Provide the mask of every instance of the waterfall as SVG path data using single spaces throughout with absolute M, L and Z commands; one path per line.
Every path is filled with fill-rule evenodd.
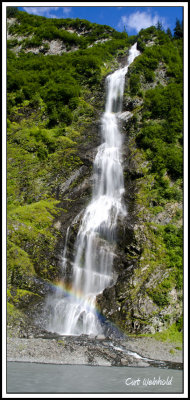
M 76 252 L 73 265 L 73 273 L 71 290 L 69 295 L 63 295 L 59 292 L 51 301 L 53 311 L 49 326 L 49 330 L 63 334 L 79 335 L 82 334 L 98 334 L 102 332 L 102 328 L 96 310 L 96 296 L 109 286 L 114 283 L 112 267 L 114 254 L 115 231 L 118 217 L 126 216 L 126 209 L 122 202 L 122 198 L 124 191 L 124 185 L 121 155 L 122 140 L 122 136 L 119 130 L 117 115 L 122 109 L 122 104 L 125 81 L 125 76 L 128 70 L 128 67 L 139 54 L 136 43 L 130 49 L 127 65 L 111 74 L 106 78 L 107 92 L 105 110 L 101 120 L 101 130 L 102 142 L 98 149 L 94 162 L 94 172 L 93 177 L 94 181 L 92 197 L 91 201 L 84 212 L 76 240 Z M 64 252 L 64 264 L 65 262 L 66 246 Z M 66 243 L 68 239 L 68 230 L 67 232 Z

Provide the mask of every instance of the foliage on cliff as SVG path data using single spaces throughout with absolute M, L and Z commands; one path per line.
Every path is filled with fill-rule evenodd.
M 140 32 L 137 41 L 142 53 L 129 68 L 129 76 L 125 90 L 126 102 L 134 104 L 133 111 L 133 116 L 127 129 L 129 136 L 129 146 L 131 146 L 131 158 L 137 173 L 135 198 L 137 217 L 135 236 L 137 243 L 141 243 L 141 253 L 131 282 L 128 287 L 128 297 L 123 300 L 121 311 L 123 311 L 124 325 L 126 320 L 133 321 L 132 329 L 127 322 L 127 329 L 137 331 L 147 331 L 152 328 L 158 330 L 173 323 L 177 323 L 177 329 L 182 330 L 182 311 L 181 307 L 183 280 L 183 241 L 182 212 L 183 190 L 183 42 L 181 37 L 172 38 L 167 34 L 152 27 Z

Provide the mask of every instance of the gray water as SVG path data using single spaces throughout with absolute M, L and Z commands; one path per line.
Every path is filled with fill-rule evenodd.
M 59 365 L 17 362 L 7 362 L 7 393 L 72 393 L 70 394 L 91 393 L 144 393 L 183 393 L 183 372 L 178 370 L 157 368 L 115 367 L 102 367 L 78 365 Z

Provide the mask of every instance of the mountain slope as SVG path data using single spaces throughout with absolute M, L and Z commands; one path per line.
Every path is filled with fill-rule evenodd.
M 100 142 L 99 131 L 100 117 L 104 109 L 105 89 L 104 80 L 106 75 L 126 61 L 128 47 L 135 41 L 125 33 L 119 33 L 109 27 L 91 23 L 84 20 L 53 20 L 18 12 L 16 16 L 8 19 L 7 82 L 7 166 L 8 242 L 7 252 L 8 272 L 7 279 L 10 322 L 13 315 L 12 306 L 16 307 L 31 319 L 33 312 L 38 314 L 45 294 L 51 291 L 51 285 L 61 277 L 61 260 L 67 228 L 71 226 L 68 244 L 68 252 L 71 260 L 79 221 L 76 217 L 89 201 L 92 187 L 91 177 L 93 157 Z M 124 139 L 123 156 L 125 180 L 125 200 L 128 210 L 127 219 L 118 223 L 118 242 L 115 266 L 117 281 L 113 287 L 106 289 L 98 299 L 98 304 L 102 313 L 128 332 L 155 332 L 175 324 L 182 330 L 182 178 L 183 102 L 182 82 L 183 76 L 182 55 L 182 39 L 176 39 L 152 27 L 140 32 L 137 38 L 138 46 L 142 53 L 131 66 L 126 81 L 125 96 L 121 121 Z M 71 272 L 68 267 L 68 281 Z
M 181 330 L 182 326 L 182 296 L 183 274 L 183 230 L 182 226 L 183 176 L 183 147 L 183 91 L 182 40 L 172 40 L 163 32 L 152 27 L 140 32 L 138 39 L 138 44 L 141 49 L 142 53 L 131 65 L 126 83 L 124 110 L 129 113 L 131 118 L 127 120 L 124 129 L 126 135 L 125 162 L 125 173 L 126 201 L 129 211 L 126 221 L 121 225 L 119 235 L 119 243 L 121 264 L 117 283 L 114 288 L 106 290 L 103 297 L 100 301 L 101 310 L 118 323 L 118 318 L 122 327 L 132 332 L 152 332 L 159 331 L 174 324 Z

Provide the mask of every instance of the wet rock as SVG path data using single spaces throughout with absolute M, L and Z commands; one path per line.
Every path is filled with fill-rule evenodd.
M 102 335 L 97 335 L 96 338 L 98 340 L 104 340 L 105 338 L 105 336 L 101 334 Z
M 126 112 L 117 113 L 117 117 L 122 120 L 126 122 L 134 115 L 129 111 L 124 111 Z
M 127 366 L 128 364 L 128 360 L 125 359 L 127 358 L 121 358 L 121 360 L 120 361 L 122 366 Z

